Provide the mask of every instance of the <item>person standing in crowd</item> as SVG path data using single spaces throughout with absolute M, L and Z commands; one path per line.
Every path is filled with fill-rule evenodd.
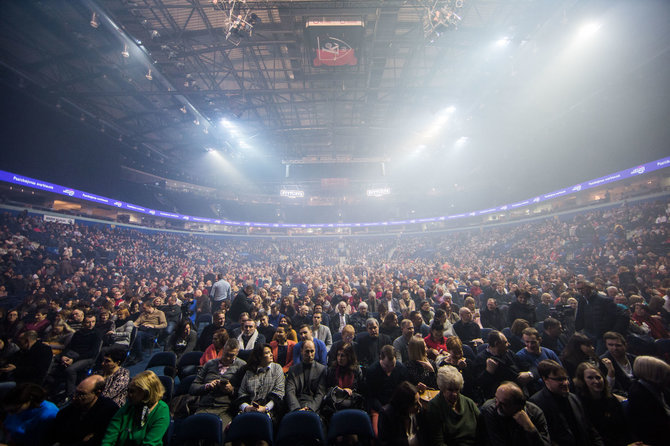
M 210 297 L 212 305 L 212 311 L 215 312 L 221 309 L 224 304 L 229 306 L 232 295 L 232 291 L 230 283 L 224 279 L 223 274 L 219 273 L 216 277 L 217 280 L 212 286 Z
M 618 307 L 614 301 L 601 294 L 597 291 L 592 283 L 584 280 L 577 280 L 577 286 L 580 292 L 575 320 L 575 330 L 581 331 L 589 337 L 595 347 L 596 353 L 600 355 L 604 353 L 606 349 L 603 337 L 604 333 L 610 331 L 626 334 L 628 329 L 629 319 L 624 310 Z

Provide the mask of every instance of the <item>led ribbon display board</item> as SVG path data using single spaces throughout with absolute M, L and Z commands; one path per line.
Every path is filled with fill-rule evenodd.
M 629 178 L 646 174 L 670 166 L 670 157 L 665 158 L 634 167 L 548 193 L 517 202 L 487 209 L 445 216 L 404 220 L 397 220 L 380 222 L 346 223 L 298 224 L 283 223 L 249 222 L 207 218 L 180 214 L 145 208 L 141 206 L 59 185 L 0 170 L 0 180 L 10 183 L 80 199 L 125 210 L 153 216 L 185 221 L 235 226 L 284 228 L 348 228 L 386 226 L 447 221 L 460 218 L 478 216 L 499 212 L 503 212 L 542 202 Z

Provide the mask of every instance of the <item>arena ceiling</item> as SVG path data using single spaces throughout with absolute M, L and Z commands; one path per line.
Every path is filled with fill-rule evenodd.
M 508 0 L 265 1 L 157 0 L 6 0 L 0 6 L 0 81 L 118 141 L 121 165 L 193 182 L 195 163 L 213 152 L 233 163 L 262 159 L 273 168 L 255 178 L 255 184 L 282 184 L 327 178 L 345 178 L 351 183 L 386 186 L 434 196 L 464 192 L 483 195 L 494 202 L 530 196 L 529 183 L 542 192 L 661 157 L 668 147 L 668 49 L 670 45 L 667 2 Z M 590 20 L 597 20 L 605 38 L 586 54 L 570 54 L 589 45 L 573 36 Z M 327 32 L 339 37 L 340 47 L 322 47 L 323 53 L 314 52 L 317 24 L 352 24 L 344 31 L 336 27 Z M 341 181 L 319 183 L 337 189 Z M 353 49 L 353 59 L 338 51 Z M 208 183 L 204 169 L 197 179 Z M 439 23 L 438 10 L 447 21 Z

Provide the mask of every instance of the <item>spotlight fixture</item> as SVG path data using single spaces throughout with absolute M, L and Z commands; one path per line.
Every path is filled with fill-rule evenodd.
M 129 58 L 128 45 L 126 44 L 124 44 L 124 49 L 121 53 L 121 55 L 125 58 Z
M 96 12 L 93 12 L 92 17 L 90 22 L 90 26 L 96 29 L 99 27 L 99 23 L 98 21 Z
M 147 74 L 145 76 L 146 79 L 150 81 L 153 80 L 152 74 L 152 70 L 150 69 L 149 69 Z
M 151 33 L 151 38 L 154 39 L 160 37 L 160 33 L 156 30 L 152 30 Z

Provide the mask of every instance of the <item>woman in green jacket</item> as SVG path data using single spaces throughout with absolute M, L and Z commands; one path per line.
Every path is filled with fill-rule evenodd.
M 126 404 L 120 408 L 110 422 L 101 446 L 157 446 L 163 444 L 163 438 L 169 426 L 170 418 L 168 405 L 160 399 L 164 393 L 164 389 L 158 377 L 151 371 L 144 371 L 135 376 L 128 385 L 128 399 Z

